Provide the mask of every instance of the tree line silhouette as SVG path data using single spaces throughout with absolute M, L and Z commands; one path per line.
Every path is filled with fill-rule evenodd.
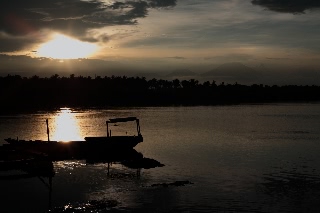
M 236 83 L 230 84 L 212 82 L 206 81 L 202 83 L 195 79 L 185 80 L 176 79 L 172 80 L 154 79 L 148 80 L 144 77 L 110 76 L 101 77 L 101 76 L 92 77 L 76 76 L 72 74 L 68 77 L 60 77 L 57 73 L 48 78 L 46 77 L 33 76 L 28 78 L 17 75 L 8 75 L 4 77 L 0 77 L 0 90 L 1 104 L 0 108 L 2 111 L 11 110 L 18 110 L 51 109 L 65 106 L 72 107 L 98 107 L 123 106 L 158 106 L 181 105 L 211 105 L 232 104 L 255 103 L 290 102 L 311 102 L 320 100 L 320 87 L 315 85 L 309 86 L 287 85 L 284 86 L 255 84 L 249 86 Z

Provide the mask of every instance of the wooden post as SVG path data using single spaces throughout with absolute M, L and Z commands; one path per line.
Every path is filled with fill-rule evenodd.
M 49 140 L 50 142 L 49 132 L 50 134 L 49 130 L 48 119 L 46 119 L 47 131 L 48 142 Z
M 50 176 L 49 179 L 49 210 L 51 210 L 52 206 L 52 176 Z
M 141 174 L 141 168 L 137 168 L 137 173 L 136 171 L 137 178 L 140 178 Z
M 110 162 L 108 162 L 107 173 L 108 177 L 110 173 L 109 174 L 110 166 Z
M 107 137 L 109 137 L 108 122 L 109 121 L 106 122 L 107 126 Z
M 140 130 L 139 119 L 136 120 L 137 128 L 138 135 L 140 135 Z

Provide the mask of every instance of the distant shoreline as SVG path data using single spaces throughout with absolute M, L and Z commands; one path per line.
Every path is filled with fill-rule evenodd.
M 202 83 L 194 79 L 186 80 L 170 80 L 154 79 L 148 80 L 144 77 L 132 77 L 120 76 L 102 77 L 98 76 L 95 78 L 70 75 L 70 77 L 60 77 L 56 74 L 48 78 L 42 78 L 38 76 L 27 78 L 16 75 L 12 76 L 0 77 L 0 92 L 1 102 L 0 109 L 2 113 L 11 112 L 45 110 L 53 110 L 61 107 L 82 108 L 136 107 L 169 106 L 203 106 L 226 105 L 257 104 L 288 103 L 315 103 L 320 101 L 320 87 L 315 85 L 309 86 L 287 85 L 284 86 L 255 84 L 249 86 L 236 83 L 232 84 L 224 84 L 223 82 L 217 85 L 215 81 L 210 82 L 206 81 Z

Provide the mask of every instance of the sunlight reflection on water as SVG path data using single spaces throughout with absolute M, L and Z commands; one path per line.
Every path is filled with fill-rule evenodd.
M 77 120 L 73 112 L 70 108 L 61 108 L 59 112 L 54 116 L 54 123 L 52 136 L 52 140 L 57 141 L 68 141 L 75 140 L 80 141 L 78 140 L 83 140 L 84 137 L 82 136 L 80 128 Z

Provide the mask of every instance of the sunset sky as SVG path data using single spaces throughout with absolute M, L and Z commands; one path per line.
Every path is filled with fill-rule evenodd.
M 27 75 L 43 75 L 66 72 L 66 76 L 73 73 L 97 74 L 101 75 L 111 73 L 120 75 L 127 72 L 148 74 L 153 73 L 159 76 L 179 70 L 190 71 L 191 75 L 199 75 L 219 68 L 223 64 L 232 63 L 234 67 L 240 64 L 252 69 L 259 75 L 268 76 L 268 82 L 262 82 L 263 77 L 255 79 L 264 83 L 299 83 L 300 79 L 302 84 L 317 84 L 320 79 L 320 1 L 316 0 L 139 0 L 0 0 L 0 75 L 14 74 Z M 238 79 L 236 74 L 232 80 Z

